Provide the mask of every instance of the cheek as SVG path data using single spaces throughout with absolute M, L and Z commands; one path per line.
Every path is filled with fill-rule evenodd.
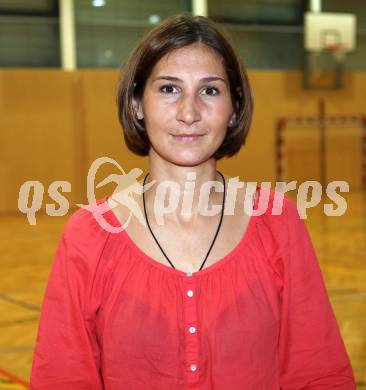
M 232 112 L 233 108 L 229 99 L 224 98 L 219 100 L 210 103 L 206 105 L 206 110 L 208 115 L 213 118 L 213 117 L 221 122 L 223 122 L 227 121 L 230 116 Z
M 144 104 L 145 124 L 153 126 L 155 129 L 158 125 L 163 126 L 165 122 L 169 122 L 170 118 L 174 114 L 172 105 L 171 103 L 162 101 L 157 98 L 152 97 L 147 100 Z
M 213 128 L 220 129 L 226 129 L 227 128 L 230 117 L 231 111 L 228 109 L 222 109 L 217 108 L 219 109 L 214 110 L 207 116 L 210 123 Z

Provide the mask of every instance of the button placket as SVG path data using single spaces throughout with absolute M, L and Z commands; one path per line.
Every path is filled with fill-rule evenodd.
M 185 334 L 186 348 L 187 380 L 189 384 L 198 383 L 199 359 L 199 352 L 197 322 L 197 278 L 188 277 L 183 280 L 184 298 L 184 316 L 186 333 Z

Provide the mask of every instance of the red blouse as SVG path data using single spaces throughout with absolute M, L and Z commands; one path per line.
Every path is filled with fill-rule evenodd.
M 158 262 L 140 250 L 124 230 L 119 233 L 111 233 L 102 228 L 90 211 L 83 209 L 76 211 L 66 223 L 59 242 L 44 299 L 33 361 L 30 388 L 36 390 L 187 390 L 295 390 L 299 389 L 330 390 L 355 390 L 354 374 L 325 288 L 323 279 L 305 223 L 299 216 L 294 202 L 285 196 L 283 212 L 279 215 L 271 215 L 274 191 L 262 190 L 260 199 L 265 191 L 270 199 L 270 206 L 264 214 L 251 217 L 248 227 L 239 244 L 228 254 L 217 262 L 191 275 Z M 109 206 L 103 217 L 113 226 L 122 226 Z M 96 201 L 100 204 L 107 201 L 106 197 Z

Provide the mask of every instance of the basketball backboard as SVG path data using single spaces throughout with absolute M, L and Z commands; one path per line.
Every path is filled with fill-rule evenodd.
M 328 48 L 337 46 L 339 49 L 345 52 L 349 52 L 354 50 L 356 46 L 356 17 L 354 14 L 342 13 L 307 12 L 306 12 L 304 22 L 304 46 L 306 51 L 322 51 Z

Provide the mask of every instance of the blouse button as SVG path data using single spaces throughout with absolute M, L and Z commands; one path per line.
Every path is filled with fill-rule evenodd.
M 192 333 L 192 334 L 196 332 L 196 328 L 193 326 L 189 328 L 189 332 Z
M 188 297 L 192 297 L 194 294 L 195 293 L 191 290 L 189 290 L 188 289 L 187 294 Z
M 191 372 L 192 371 L 196 371 L 197 369 L 197 365 L 195 364 L 191 364 L 190 367 Z

